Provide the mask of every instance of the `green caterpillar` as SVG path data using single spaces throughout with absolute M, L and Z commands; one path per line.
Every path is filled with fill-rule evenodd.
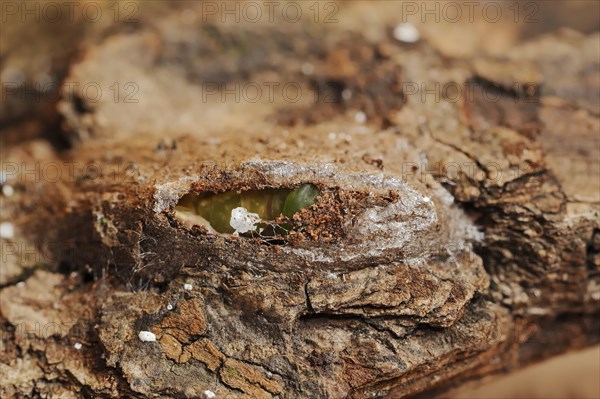
M 304 184 L 295 189 L 275 188 L 243 191 L 239 193 L 232 191 L 215 194 L 188 194 L 181 199 L 175 209 L 178 214 L 194 224 L 200 224 L 213 229 L 217 232 L 232 234 L 234 230 L 230 223 L 232 210 L 239 207 L 245 208 L 248 212 L 258 214 L 261 220 L 265 222 L 272 221 L 281 215 L 291 217 L 300 210 L 314 204 L 320 192 L 314 184 Z M 291 228 L 289 224 L 277 225 L 269 223 L 260 223 L 258 226 L 260 235 L 271 236 L 286 235 Z

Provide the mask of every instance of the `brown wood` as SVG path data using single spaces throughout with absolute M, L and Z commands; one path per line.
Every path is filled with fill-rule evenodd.
M 2 198 L 2 218 L 15 226 L 14 238 L 3 238 L 1 311 L 3 356 L 0 365 L 2 397 L 208 397 L 207 390 L 221 398 L 349 398 L 442 396 L 449 388 L 599 342 L 600 276 L 600 91 L 597 66 L 600 35 L 563 30 L 526 39 L 522 36 L 497 44 L 503 54 L 487 49 L 512 22 L 466 25 L 459 36 L 440 39 L 439 24 L 419 26 L 424 37 L 416 44 L 401 43 L 392 36 L 394 20 L 388 4 L 374 12 L 381 26 L 368 29 L 365 3 L 342 6 L 338 24 L 182 24 L 180 9 L 90 44 L 69 69 L 64 84 L 78 83 L 73 95 L 56 104 L 64 123 L 61 133 L 71 148 L 59 152 L 44 140 L 9 141 L 3 153 L 14 195 Z M 209 233 L 203 228 L 185 226 L 172 209 L 184 193 L 288 187 L 308 182 L 322 189 L 317 204 L 297 214 L 295 233 L 278 242 Z M 484 34 L 479 44 L 462 48 L 451 41 Z M 96 102 L 82 89 L 91 81 L 104 93 Z M 157 342 L 141 342 L 139 331 L 152 331 Z M 301 90 L 298 102 L 283 86 Z M 263 90 L 256 102 L 250 93 L 258 86 Z M 114 83 L 122 91 L 115 100 Z

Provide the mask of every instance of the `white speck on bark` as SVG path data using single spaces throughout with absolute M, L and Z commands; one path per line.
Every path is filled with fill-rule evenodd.
M 6 222 L 2 222 L 4 223 L 0 223 L 0 237 L 2 238 L 9 239 L 14 237 L 14 227 L 12 223 Z
M 187 283 L 185 284 L 184 285 L 184 289 L 188 291 L 191 291 L 193 288 L 192 284 Z
M 8 185 L 3 185 L 2 188 L 2 192 L 5 197 L 10 197 L 14 194 L 14 190 L 12 186 Z
M 414 25 L 410 23 L 400 23 L 394 28 L 393 35 L 395 39 L 401 42 L 408 43 L 416 43 L 420 38 L 420 33 Z
M 77 350 L 80 350 L 82 348 L 82 344 L 78 342 L 74 344 L 74 348 Z
M 209 390 L 205 390 L 203 393 L 203 397 L 206 399 L 211 399 L 216 397 L 216 394 L 213 392 Z
M 242 207 L 236 207 L 231 212 L 230 226 L 235 230 L 234 234 L 241 234 L 245 233 L 249 231 L 255 231 L 257 227 L 256 226 L 261 220 L 258 214 L 254 213 L 250 213 L 246 208 Z
M 346 89 L 343 90 L 341 94 L 342 98 L 342 99 L 346 100 L 346 101 L 351 99 L 353 94 L 351 90 L 346 88 Z
M 306 62 L 301 66 L 301 70 L 304 75 L 312 75 L 314 71 L 314 65 L 310 63 Z
M 337 279 L 338 277 L 338 276 L 330 271 L 329 270 L 326 274 L 326 277 L 332 279 Z
M 140 331 L 138 335 L 139 339 L 143 342 L 154 342 L 156 341 L 156 337 L 155 334 L 149 331 Z
M 360 111 L 355 114 L 354 119 L 356 123 L 363 124 L 367 121 L 367 117 L 365 113 L 361 111 Z

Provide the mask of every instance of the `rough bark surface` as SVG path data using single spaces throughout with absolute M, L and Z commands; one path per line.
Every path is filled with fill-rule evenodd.
M 475 45 L 464 53 L 432 39 L 409 46 L 391 38 L 391 21 L 380 15 L 381 29 L 366 34 L 358 4 L 339 25 L 224 25 L 182 26 L 177 13 L 129 32 L 112 35 L 87 49 L 71 67 L 66 82 L 98 82 L 107 94 L 113 82 L 136 82 L 138 103 L 125 103 L 106 96 L 92 103 L 81 93 L 58 104 L 72 149 L 58 152 L 39 139 L 3 149 L 6 164 L 60 166 L 60 180 L 37 179 L 24 172 L 9 176 L 16 193 L 2 200 L 2 218 L 15 226 L 14 238 L 3 239 L 1 311 L 3 356 L 0 365 L 2 397 L 152 397 L 199 398 L 211 391 L 219 398 L 359 398 L 439 395 L 462 382 L 511 370 L 552 355 L 599 342 L 600 295 L 600 83 L 598 76 L 600 34 L 585 35 L 567 30 L 540 36 L 511 47 L 500 57 L 479 51 Z M 178 220 L 172 208 L 185 193 L 297 186 L 310 181 L 322 190 L 318 202 L 298 215 L 299 231 L 278 242 L 211 233 Z M 206 90 L 236 83 L 295 82 L 303 90 L 300 101 L 292 103 L 276 91 L 272 100 L 264 92 L 258 102 L 224 100 Z M 141 342 L 138 332 L 153 331 L 156 342 Z M 311 75 L 300 72 L 307 61 L 315 67 Z M 445 87 L 462 88 L 457 100 Z M 354 118 L 358 111 L 366 114 L 366 123 Z M 421 85 L 435 91 L 425 95 Z

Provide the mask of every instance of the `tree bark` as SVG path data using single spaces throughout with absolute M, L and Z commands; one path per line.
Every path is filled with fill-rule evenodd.
M 30 141 L 7 148 L 4 168 L 15 195 L 3 198 L 2 215 L 14 225 L 14 236 L 3 238 L 1 313 L 2 328 L 1 397 L 122 397 L 233 398 L 351 398 L 437 396 L 467 381 L 511 371 L 535 361 L 599 342 L 600 276 L 600 165 L 598 53 L 600 35 L 565 30 L 540 36 L 511 47 L 501 57 L 472 48 L 465 52 L 433 39 L 407 45 L 393 38 L 391 19 L 380 9 L 381 27 L 374 33 L 365 30 L 359 6 L 349 6 L 339 24 L 255 24 L 182 26 L 179 12 L 89 46 L 64 79 L 76 89 L 58 105 L 71 149 L 57 153 L 42 141 Z M 316 204 L 297 214 L 295 232 L 273 243 L 266 239 L 212 233 L 184 223 L 172 210 L 183 194 L 294 187 L 304 183 L 316 184 L 321 192 Z M 93 100 L 83 87 L 93 81 L 104 95 Z M 139 332 L 152 331 L 156 342 L 142 342 Z

